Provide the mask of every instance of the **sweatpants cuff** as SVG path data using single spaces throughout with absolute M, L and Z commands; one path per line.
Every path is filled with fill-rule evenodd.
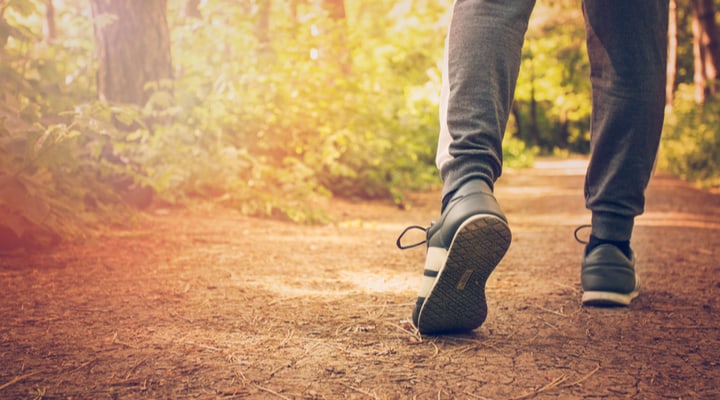
M 616 241 L 626 241 L 631 239 L 634 223 L 634 218 L 610 213 L 593 212 L 592 217 L 592 234 L 596 237 L 602 239 Z

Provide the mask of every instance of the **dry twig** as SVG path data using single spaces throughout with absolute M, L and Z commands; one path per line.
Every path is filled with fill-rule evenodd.
M 540 306 L 536 306 L 537 309 L 550 313 L 560 316 L 565 317 L 567 317 L 567 315 L 561 312 L 556 311 Z
M 593 375 L 600 369 L 600 365 L 597 365 L 593 370 L 576 381 L 566 384 L 562 385 L 567 379 L 567 375 L 562 375 L 543 387 L 517 397 L 512 398 L 512 400 L 522 400 L 532 398 L 536 396 L 541 393 L 557 388 L 567 388 L 578 385 L 588 379 Z
M 522 400 L 532 398 L 536 396 L 541 393 L 548 391 L 557 387 L 561 384 L 567 379 L 567 375 L 562 375 L 555 379 L 551 382 L 544 386 L 531 392 L 521 395 L 522 396 L 512 398 L 512 400 Z
M 385 321 L 383 321 L 384 323 L 397 329 L 415 339 L 420 343 L 423 342 L 422 337 L 417 329 L 414 329 L 412 332 L 405 329 L 402 326 L 398 325 Z
M 578 380 L 569 384 L 563 386 L 561 386 L 565 388 L 567 387 L 571 387 L 579 384 L 583 382 L 588 379 L 597 372 L 599 371 L 600 367 L 599 363 L 593 370 Z
M 465 391 L 464 394 L 476 399 L 485 400 L 489 400 L 489 398 L 482 396 L 477 395 L 467 391 Z
M 348 384 L 342 382 L 338 382 L 342 385 L 352 390 L 365 395 L 371 398 L 375 399 L 379 399 L 376 394 L 370 393 L 359 388 L 354 387 Z
M 262 391 L 276 396 L 282 399 L 288 400 L 292 400 L 288 397 L 284 396 L 281 394 L 270 389 L 254 384 L 255 387 Z
M 14 378 L 4 384 L 0 386 L 0 390 L 6 389 L 8 387 L 14 384 L 24 380 L 38 373 L 39 372 L 34 372 L 26 374 Z
M 68 372 L 70 373 L 74 373 L 80 370 L 81 369 L 86 367 L 98 361 L 97 359 L 93 359 L 91 360 L 86 362 L 77 367 L 70 371 Z

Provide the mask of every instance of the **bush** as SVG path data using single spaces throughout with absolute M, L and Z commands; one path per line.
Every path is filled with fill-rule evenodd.
M 535 157 L 539 151 L 537 148 L 528 148 L 524 141 L 513 137 L 505 137 L 503 144 L 503 163 L 505 167 L 512 168 L 528 168 L 533 166 Z
M 720 99 L 712 98 L 704 105 L 697 105 L 693 98 L 693 89 L 691 85 L 681 85 L 677 92 L 672 112 L 667 115 L 661 146 L 659 162 L 659 168 L 705 187 L 720 187 L 720 120 Z
M 131 218 L 131 212 L 127 204 L 132 201 L 125 197 L 133 185 L 131 165 L 113 162 L 104 153 L 110 140 L 101 129 L 86 129 L 90 126 L 100 126 L 98 119 L 91 115 L 100 111 L 79 107 L 76 114 L 66 117 L 69 123 L 59 122 L 45 125 L 38 119 L 31 125 L 23 120 L 13 119 L 11 113 L 0 119 L 0 187 L 4 188 L 0 194 L 0 249 L 17 247 L 40 248 L 56 243 L 62 239 L 84 237 L 89 229 L 100 229 L 118 224 Z
M 92 57 L 88 40 L 70 40 L 61 44 L 41 42 L 38 30 L 31 29 L 29 21 L 39 14 L 33 1 L 15 1 L 6 5 L 0 18 L 0 55 L 4 61 L 0 65 L 0 189 L 0 251 L 20 247 L 42 248 L 64 239 L 85 236 L 90 228 L 100 228 L 131 219 L 130 211 L 116 187 L 127 166 L 111 163 L 102 155 L 111 139 L 112 130 L 103 129 L 101 108 L 108 112 L 107 107 L 96 108 L 81 105 L 94 97 L 88 65 Z M 91 23 L 73 25 L 68 31 L 85 28 L 91 29 Z
M 262 44 L 257 35 L 257 16 L 243 5 L 227 1 L 203 3 L 202 19 L 173 20 L 184 2 L 170 2 L 170 21 L 175 79 L 171 82 L 150 82 L 147 87 L 154 94 L 144 107 L 105 104 L 95 101 L 92 24 L 81 5 L 70 2 L 56 9 L 63 39 L 46 43 L 39 34 L 42 15 L 31 0 L 12 1 L 0 21 L 0 135 L 0 240 L 11 236 L 25 246 L 42 247 L 66 238 L 82 237 L 102 228 L 131 220 L 137 207 L 146 206 L 152 199 L 183 206 L 198 201 L 210 201 L 239 209 L 245 214 L 310 222 L 327 221 L 317 202 L 332 195 L 365 199 L 389 199 L 401 205 L 406 191 L 424 189 L 440 183 L 434 165 L 438 126 L 439 63 L 446 29 L 448 5 L 439 0 L 414 1 L 413 7 L 378 2 L 349 4 L 348 26 L 337 25 L 312 9 L 301 9 L 302 23 L 284 8 L 272 9 L 272 42 Z M 505 157 L 507 165 L 527 165 L 532 158 L 520 141 L 508 141 Z

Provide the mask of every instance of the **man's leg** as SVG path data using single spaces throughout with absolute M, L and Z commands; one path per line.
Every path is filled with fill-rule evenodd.
M 444 182 L 443 204 L 447 204 L 448 197 L 468 180 L 479 179 L 486 181 L 491 188 L 501 173 L 502 163 L 502 141 L 514 94 L 521 58 L 521 51 L 528 22 L 535 0 L 459 0 L 454 4 L 453 15 L 446 44 L 440 111 L 441 128 L 436 161 Z
M 593 110 L 591 124 L 591 156 L 585 183 L 586 206 L 592 211 L 592 235 L 583 264 L 584 303 L 628 304 L 637 293 L 637 282 L 634 273 L 634 258 L 629 246 L 635 218 L 643 212 L 645 199 L 644 194 L 654 166 L 664 117 L 666 68 L 668 0 L 585 0 L 583 4 L 586 23 L 588 52 L 591 66 L 591 79 L 593 91 Z
M 443 98 L 441 109 L 441 132 L 439 142 L 438 163 L 445 185 L 440 219 L 427 230 L 427 252 L 423 279 L 412 320 L 421 333 L 436 334 L 471 330 L 480 326 L 488 316 L 485 295 L 486 281 L 509 247 L 511 236 L 507 222 L 493 195 L 492 186 L 501 173 L 502 139 L 511 104 L 519 67 L 521 47 L 534 0 L 459 0 L 455 3 L 446 49 Z

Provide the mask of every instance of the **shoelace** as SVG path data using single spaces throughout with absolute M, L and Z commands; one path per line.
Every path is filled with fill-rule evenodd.
M 405 228 L 400 234 L 397 239 L 396 244 L 397 247 L 402 250 L 405 250 L 420 246 L 426 243 L 428 239 L 425 239 L 419 242 L 408 245 L 402 245 L 402 239 L 406 233 L 412 230 L 420 230 L 426 233 L 429 228 L 424 227 L 417 225 L 412 225 Z
M 579 238 L 578 235 L 579 232 L 584 229 L 588 229 L 592 227 L 593 226 L 589 224 L 585 224 L 577 227 L 574 232 L 574 237 L 577 242 L 583 244 L 587 245 L 589 242 L 588 240 L 584 240 Z
M 417 225 L 412 225 L 407 227 L 401 232 L 396 241 L 396 245 L 399 249 L 404 250 L 409 249 L 420 246 L 426 243 L 428 239 L 425 239 L 419 242 L 407 245 L 402 245 L 402 239 L 409 231 L 414 230 L 420 230 L 426 233 L 429 228 L 424 227 Z M 590 242 L 587 240 L 581 239 L 578 235 L 582 230 L 587 229 L 591 229 L 592 225 L 588 224 L 584 224 L 579 226 L 575 229 L 573 234 L 576 241 L 582 244 L 586 245 Z M 430 225 L 434 224 L 434 222 Z

